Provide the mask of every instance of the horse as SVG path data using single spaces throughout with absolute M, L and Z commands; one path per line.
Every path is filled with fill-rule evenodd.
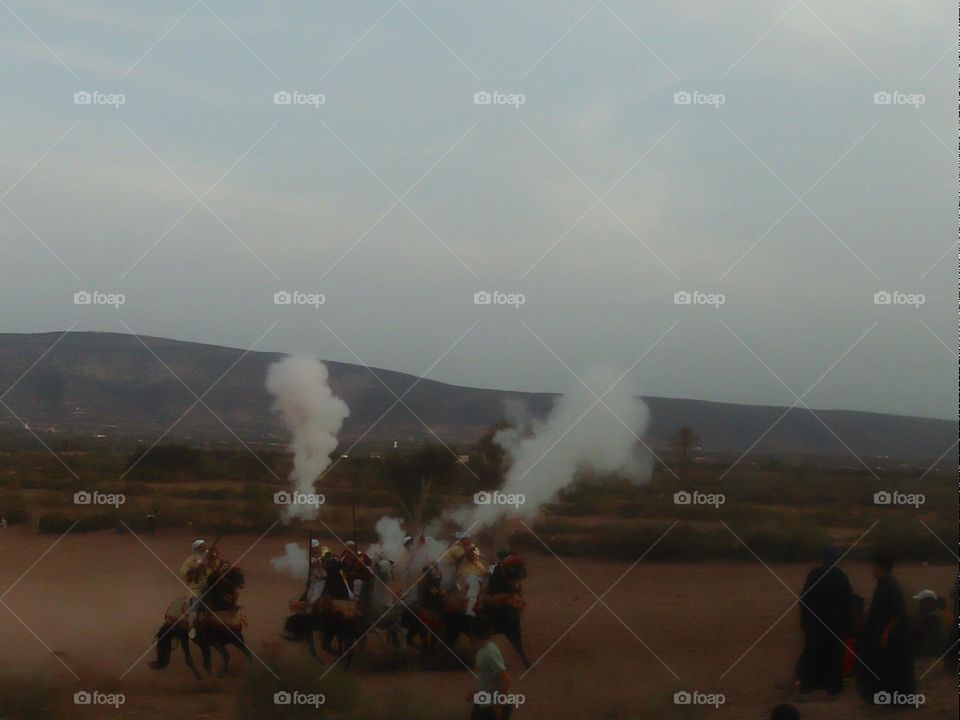
M 240 568 L 223 563 L 208 575 L 204 592 L 197 613 L 196 626 L 197 632 L 193 642 L 200 648 L 204 668 L 208 674 L 212 674 L 210 655 L 211 646 L 221 655 L 223 665 L 217 677 L 225 677 L 229 667 L 230 656 L 226 646 L 235 645 L 247 659 L 251 661 L 251 653 L 243 638 L 243 627 L 247 622 L 239 615 L 237 601 L 238 591 L 244 587 L 244 577 Z M 192 660 L 187 616 L 192 597 L 182 597 L 170 604 L 166 610 L 165 617 L 155 636 L 157 659 L 150 662 L 150 668 L 157 670 L 166 668 L 171 658 L 173 641 L 178 640 L 184 653 L 185 661 L 197 680 L 203 679 Z
M 472 628 L 481 615 L 490 621 L 495 634 L 503 634 L 527 668 L 532 666 L 523 646 L 521 615 L 526 603 L 522 595 L 522 582 L 527 576 L 526 562 L 514 553 L 504 553 L 500 560 L 495 566 L 476 612 L 476 618 L 466 614 L 465 598 L 448 597 L 442 612 L 443 629 L 441 636 L 443 643 L 449 648 L 453 649 L 461 633 L 472 638 Z
M 313 637 L 316 631 L 323 635 L 322 649 L 339 658 L 344 656 L 344 666 L 349 668 L 356 645 L 364 646 L 367 634 L 377 629 L 384 630 L 392 644 L 399 648 L 401 630 L 399 603 L 389 586 L 393 579 L 392 562 L 385 559 L 378 559 L 371 567 L 373 578 L 365 584 L 363 592 L 356 602 L 325 594 L 311 607 L 302 601 L 291 602 L 290 607 L 293 613 L 285 619 L 282 636 L 289 641 L 305 641 L 313 659 L 320 660 Z M 333 649 L 333 640 L 337 640 L 338 650 Z

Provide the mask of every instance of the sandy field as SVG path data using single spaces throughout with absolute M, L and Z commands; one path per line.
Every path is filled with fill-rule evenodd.
M 791 696 L 776 686 L 788 681 L 800 644 L 795 598 L 776 576 L 798 593 L 807 567 L 750 563 L 676 564 L 592 562 L 582 559 L 560 560 L 545 554 L 529 556 L 530 570 L 526 585 L 525 642 L 535 667 L 527 673 L 502 637 L 500 644 L 517 689 L 527 700 L 517 717 L 540 718 L 766 718 L 772 705 Z M 62 717 L 157 718 L 184 717 L 216 719 L 233 717 L 239 677 L 197 684 L 176 649 L 170 668 L 157 672 L 146 665 L 153 656 L 152 639 L 167 603 L 182 593 L 172 571 L 189 552 L 191 536 L 177 531 L 139 538 L 110 532 L 71 536 L 35 535 L 20 527 L 0 531 L 0 592 L 9 611 L 0 604 L 0 669 L 40 672 L 72 692 L 83 688 L 123 692 L 127 701 L 120 710 L 64 705 Z M 302 589 L 298 582 L 274 572 L 268 563 L 292 537 L 272 535 L 256 544 L 257 536 L 227 536 L 220 543 L 224 558 L 240 561 L 248 582 L 240 601 L 250 622 L 246 633 L 252 650 L 265 662 L 283 652 L 311 663 L 304 648 L 277 638 L 288 601 Z M 436 707 L 469 709 L 462 699 L 473 679 L 452 661 L 450 670 L 423 669 L 413 650 L 409 672 L 359 672 L 365 693 L 374 698 L 402 685 L 423 692 Z M 927 660 L 917 660 L 917 674 L 927 702 L 921 716 L 929 720 L 958 717 L 957 681 Z M 803 718 L 839 719 L 906 716 L 910 711 L 866 708 L 850 687 L 844 697 L 832 702 L 817 699 L 800 705 Z M 895 571 L 906 591 L 931 586 L 943 595 L 955 578 L 956 566 L 902 566 Z M 682 689 L 726 696 L 720 708 L 674 706 L 673 693 Z M 846 568 L 857 591 L 869 598 L 873 585 L 868 565 L 855 563 Z M 468 641 L 462 639 L 456 650 L 470 663 L 473 651 Z M 392 650 L 373 641 L 367 653 L 388 653 Z M 608 608 L 596 603 L 590 590 L 602 596 Z M 232 650 L 241 674 L 246 663 Z

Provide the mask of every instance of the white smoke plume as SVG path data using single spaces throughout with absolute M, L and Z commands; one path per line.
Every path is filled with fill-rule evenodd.
M 271 565 L 276 572 L 286 573 L 296 580 L 304 581 L 307 576 L 307 571 L 308 557 L 306 548 L 302 547 L 297 543 L 286 543 L 284 555 L 270 560 Z
M 422 537 L 409 532 L 413 538 L 413 542 L 409 549 L 403 545 L 403 539 L 408 535 L 400 519 L 384 516 L 377 523 L 375 527 L 379 540 L 368 548 L 367 553 L 374 559 L 381 557 L 394 562 L 394 575 L 404 584 L 403 591 L 415 584 L 423 574 L 424 567 L 438 561 L 448 548 L 449 544 L 438 540 L 425 533 Z M 446 584 L 453 584 L 455 570 L 452 565 L 441 564 L 441 570 Z
M 310 496 L 316 501 L 315 481 L 330 464 L 330 454 L 337 448 L 337 435 L 350 411 L 345 402 L 333 394 L 328 383 L 328 370 L 322 362 L 310 357 L 286 357 L 268 367 L 266 388 L 275 398 L 272 410 L 279 413 L 292 434 L 291 449 L 294 453 L 294 467 L 289 477 L 293 486 L 292 502 L 281 512 L 284 523 L 295 517 L 308 520 L 316 517 L 319 507 L 318 503 L 305 497 Z
M 515 425 L 499 432 L 493 440 L 507 452 L 509 465 L 503 487 L 480 498 L 491 502 L 465 506 L 447 515 L 462 527 L 484 527 L 504 516 L 535 517 L 543 505 L 554 500 L 558 492 L 572 482 L 579 470 L 588 470 L 598 475 L 618 475 L 636 482 L 645 482 L 650 476 L 650 461 L 639 454 L 637 437 L 642 438 L 649 424 L 649 409 L 622 375 L 611 368 L 595 367 L 583 375 L 583 383 L 578 382 L 556 401 L 547 419 L 540 422 L 517 417 L 511 418 Z M 586 387 L 584 383 L 604 400 L 601 404 Z M 511 500 L 523 501 L 511 504 Z

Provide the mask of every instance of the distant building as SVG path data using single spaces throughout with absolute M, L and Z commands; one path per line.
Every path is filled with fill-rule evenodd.
M 457 456 L 457 458 L 458 462 L 465 465 L 469 463 L 470 457 L 468 454 L 462 454 Z

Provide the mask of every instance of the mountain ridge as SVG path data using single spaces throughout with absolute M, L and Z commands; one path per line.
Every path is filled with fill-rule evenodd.
M 264 386 L 267 365 L 286 353 L 246 350 L 191 341 L 99 331 L 32 333 L 0 333 L 0 390 L 9 409 L 0 408 L 0 429 L 10 431 L 28 424 L 33 432 L 65 435 L 123 437 L 151 443 L 162 433 L 168 441 L 205 441 L 285 442 L 288 434 L 270 410 L 272 400 Z M 680 424 L 695 428 L 705 453 L 743 453 L 854 457 L 937 458 L 955 442 L 957 422 L 950 420 L 841 409 L 815 409 L 645 396 L 652 417 L 646 440 L 653 448 L 665 448 Z M 341 433 L 342 442 L 441 441 L 451 444 L 470 444 L 503 415 L 505 402 L 522 401 L 533 416 L 545 416 L 558 394 L 473 387 L 446 383 L 392 370 L 326 360 L 331 386 L 352 410 Z

